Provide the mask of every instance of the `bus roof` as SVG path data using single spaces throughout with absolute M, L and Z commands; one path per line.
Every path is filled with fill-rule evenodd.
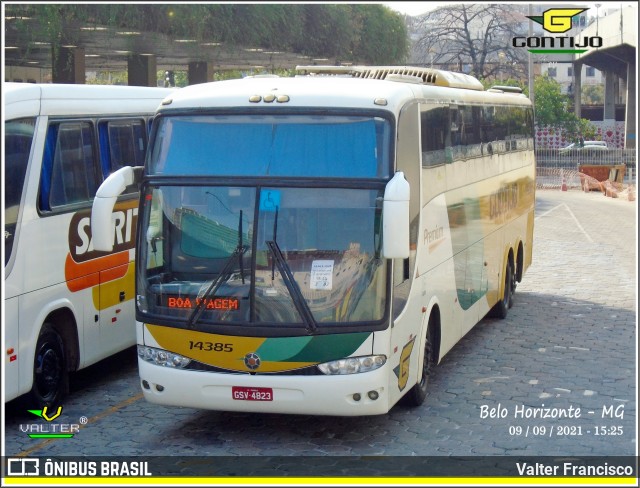
M 193 85 L 176 92 L 164 102 L 159 111 L 228 108 L 280 106 L 314 108 L 385 109 L 396 113 L 409 101 L 436 100 L 442 103 L 496 103 L 529 105 L 530 101 L 524 95 L 495 89 L 484 91 L 482 84 L 472 76 L 438 70 L 430 70 L 415 67 L 413 72 L 391 67 L 357 67 L 362 69 L 311 66 L 297 68 L 305 74 L 294 77 L 282 77 L 267 75 Z
M 40 115 L 61 116 L 115 114 L 154 113 L 161 101 L 168 95 L 173 92 L 176 88 L 143 87 L 131 86 L 103 85 L 59 84 L 40 84 L 7 82 L 3 84 L 3 114 L 5 119 Z

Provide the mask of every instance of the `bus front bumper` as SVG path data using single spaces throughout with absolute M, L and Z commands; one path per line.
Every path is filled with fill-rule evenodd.
M 294 376 L 270 375 L 227 374 L 177 369 L 155 365 L 138 358 L 139 372 L 143 394 L 146 400 L 156 404 L 222 411 L 257 412 L 271 413 L 352 416 L 385 414 L 389 410 L 388 379 L 388 364 L 376 370 L 359 374 L 323 376 Z

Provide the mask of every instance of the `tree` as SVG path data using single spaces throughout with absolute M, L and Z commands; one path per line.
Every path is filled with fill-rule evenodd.
M 278 4 L 228 3 L 212 4 L 183 2 L 173 4 L 151 3 L 107 3 L 7 4 L 5 15 L 17 19 L 5 27 L 5 37 L 9 32 L 13 41 L 23 46 L 32 46 L 36 42 L 47 42 L 54 46 L 61 44 L 77 44 L 80 39 L 79 25 L 92 25 L 160 33 L 170 37 L 195 39 L 199 41 L 218 42 L 226 45 L 292 51 L 314 57 L 332 57 L 357 64 L 363 63 L 380 64 L 400 63 L 406 58 L 408 51 L 406 26 L 400 14 L 383 5 L 301 3 Z
M 597 84 L 595 85 L 582 85 L 582 100 L 584 104 L 596 105 L 604 103 L 604 84 Z
M 359 59 L 368 64 L 393 65 L 399 65 L 404 63 L 408 52 L 408 34 L 406 26 L 402 18 L 388 8 L 380 5 L 353 5 L 354 19 L 359 20 L 361 28 L 353 46 L 353 59 Z
M 589 120 L 577 117 L 574 113 L 569 96 L 562 94 L 561 89 L 561 85 L 555 80 L 546 75 L 536 77 L 534 81 L 535 117 L 535 122 L 538 127 L 551 127 L 560 130 L 567 140 L 574 140 L 581 136 L 585 139 L 593 138 L 595 134 L 595 128 Z
M 523 33 L 527 20 L 514 6 L 507 10 L 503 4 L 479 4 L 458 4 L 440 8 L 426 14 L 417 20 L 415 26 L 419 36 L 413 47 L 412 58 L 418 62 L 427 65 L 445 65 L 450 69 L 455 69 L 466 72 L 478 78 L 492 78 L 525 77 L 527 66 L 526 60 L 527 50 L 512 48 L 512 38 Z

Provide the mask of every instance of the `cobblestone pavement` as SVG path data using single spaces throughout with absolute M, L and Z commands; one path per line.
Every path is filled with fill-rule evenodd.
M 189 456 L 538 456 L 636 455 L 637 346 L 636 203 L 604 197 L 601 193 L 538 191 L 535 226 L 534 261 L 517 290 L 514 305 L 505 320 L 484 319 L 437 366 L 425 405 L 412 410 L 399 404 L 388 415 L 359 418 L 342 418 L 220 412 L 154 406 L 143 401 L 138 383 L 135 353 L 132 349 L 72 376 L 72 392 L 65 405 L 59 422 L 80 423 L 81 416 L 89 420 L 72 439 L 38 440 L 28 438 L 21 428 L 35 419 L 14 401 L 5 406 L 5 455 L 54 456 L 176 455 Z M 545 414 L 544 407 L 553 418 L 521 418 L 536 412 Z

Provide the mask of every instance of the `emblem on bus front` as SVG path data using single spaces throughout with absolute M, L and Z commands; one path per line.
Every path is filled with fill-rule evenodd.
M 261 359 L 260 358 L 256 353 L 252 352 L 247 354 L 244 358 L 244 362 L 248 369 L 253 370 L 254 370 L 258 369 L 261 363 Z

